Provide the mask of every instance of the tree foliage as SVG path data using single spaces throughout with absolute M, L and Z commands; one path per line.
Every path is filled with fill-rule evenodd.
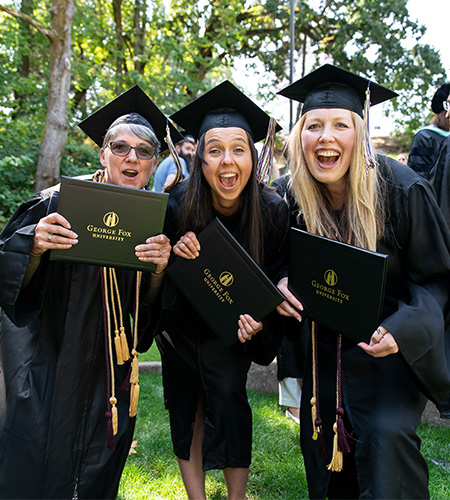
M 246 83 L 233 70 L 234 61 L 244 59 L 261 91 L 270 100 L 276 90 L 286 83 L 289 70 L 289 1 L 265 0 L 79 0 L 72 28 L 72 53 L 68 116 L 69 132 L 66 152 L 75 162 L 72 172 L 86 169 L 83 145 L 85 138 L 76 125 L 84 117 L 132 85 L 138 83 L 168 115 L 226 77 L 234 80 L 238 86 Z M 436 50 L 419 42 L 425 29 L 409 18 L 405 0 L 297 0 L 295 11 L 295 78 L 302 76 L 306 51 L 317 64 L 327 61 L 364 74 L 398 91 L 400 95 L 393 106 L 405 116 L 404 125 L 414 128 L 425 121 L 424 112 L 434 89 L 445 79 L 445 73 Z M 56 0 L 2 0 L 0 7 L 0 131 L 4 139 L 0 144 L 3 158 L 13 158 L 11 165 L 22 161 L 25 154 L 35 168 L 39 148 L 44 136 L 48 105 L 51 41 L 38 26 L 52 27 L 51 7 Z M 31 185 L 36 172 L 32 167 L 28 180 Z M 11 15 L 8 9 L 24 14 L 23 18 Z M 405 39 L 416 40 L 409 48 L 405 46 Z M 76 147 L 83 151 L 80 155 L 74 154 Z M 0 210 L 6 211 L 0 200 Z

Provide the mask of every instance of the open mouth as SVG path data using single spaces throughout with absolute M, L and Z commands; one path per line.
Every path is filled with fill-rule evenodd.
M 340 156 L 339 152 L 329 150 L 331 151 L 320 151 L 316 152 L 316 156 L 320 164 L 330 166 L 336 163 Z
M 136 177 L 138 174 L 139 173 L 135 170 L 129 169 L 127 170 L 125 170 L 121 173 L 127 177 L 132 178 Z
M 236 184 L 238 179 L 238 175 L 235 173 L 226 173 L 224 174 L 220 174 L 219 177 L 219 181 L 222 187 L 229 189 L 233 188 Z

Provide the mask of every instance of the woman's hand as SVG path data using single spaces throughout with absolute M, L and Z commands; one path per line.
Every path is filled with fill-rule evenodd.
M 144 244 L 137 245 L 135 248 L 135 254 L 140 261 L 156 263 L 156 269 L 155 274 L 160 274 L 167 266 L 171 250 L 170 240 L 164 234 L 160 234 L 155 236 L 147 238 Z
M 78 235 L 74 232 L 70 230 L 70 223 L 61 215 L 56 212 L 46 216 L 40 220 L 36 226 L 35 231 L 31 254 L 35 256 L 40 256 L 46 251 L 52 249 L 68 249 L 78 243 Z
M 371 339 L 369 344 L 362 342 L 358 344 L 365 352 L 374 357 L 385 357 L 391 354 L 396 354 L 399 350 L 398 346 L 393 336 L 383 327 L 379 326 L 373 334 L 372 333 Z
M 258 322 L 253 319 L 250 315 L 246 314 L 244 315 L 240 315 L 238 323 L 239 327 L 238 332 L 238 338 L 241 343 L 245 343 L 247 340 L 251 340 L 252 336 L 258 332 L 262 330 L 263 326 L 262 322 Z
M 173 249 L 175 255 L 177 255 L 186 259 L 194 259 L 199 256 L 200 245 L 196 236 L 194 232 L 188 231 L 185 235 L 181 237 Z
M 303 311 L 303 306 L 288 289 L 288 278 L 286 277 L 280 280 L 277 286 L 286 298 L 287 300 L 283 301 L 276 309 L 280 315 L 290 317 L 294 317 L 300 322 L 302 321 L 302 317 L 298 311 Z

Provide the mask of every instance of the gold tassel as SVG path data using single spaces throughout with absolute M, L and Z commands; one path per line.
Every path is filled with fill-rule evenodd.
M 313 427 L 314 430 L 312 438 L 313 440 L 317 440 L 318 437 L 316 427 L 317 410 L 316 405 L 316 398 L 313 396 L 310 401 L 311 407 L 311 412 Z
M 124 362 L 130 359 L 130 355 L 127 340 L 125 332 L 125 329 L 122 325 L 120 328 L 121 333 L 120 334 L 121 347 L 122 353 L 122 358 Z
M 112 414 L 112 419 L 113 435 L 116 435 L 118 431 L 118 411 L 116 405 L 118 400 L 114 397 L 110 397 L 110 402 L 112 406 L 111 410 Z
M 119 335 L 119 330 L 115 329 L 115 336 L 114 340 L 116 355 L 117 363 L 118 365 L 122 365 L 124 363 L 122 349 L 121 339 Z
M 138 354 L 137 352 L 134 348 L 132 352 L 133 357 L 131 369 L 130 379 L 130 383 L 133 384 L 138 383 L 139 379 L 139 371 L 138 358 Z
M 132 384 L 130 390 L 131 391 L 130 398 L 129 416 L 131 417 L 135 417 L 137 413 L 138 402 L 139 398 L 140 387 L 138 383 L 134 384 Z
M 343 467 L 343 452 L 338 449 L 338 440 L 337 423 L 335 422 L 333 426 L 334 434 L 335 432 L 333 443 L 333 454 L 332 459 L 330 463 L 327 467 L 328 469 L 334 472 L 338 472 L 342 471 Z

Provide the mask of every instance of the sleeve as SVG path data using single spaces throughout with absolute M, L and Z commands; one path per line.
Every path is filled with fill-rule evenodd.
M 57 197 L 44 198 L 38 194 L 20 206 L 9 221 L 0 235 L 0 306 L 12 321 L 18 326 L 24 326 L 37 317 L 43 305 L 45 288 L 48 277 L 48 252 L 42 257 L 39 267 L 26 290 L 22 291 L 21 287 L 31 252 L 36 226 L 40 219 L 56 209 Z
M 390 314 L 385 316 L 381 323 L 395 338 L 401 354 L 411 369 L 425 395 L 438 404 L 450 390 L 450 376 L 444 348 L 445 336 L 450 335 L 448 319 L 449 315 L 450 277 L 450 233 L 430 188 L 426 181 L 413 183 L 397 203 L 402 206 L 397 208 L 397 225 L 394 236 L 395 246 L 401 250 L 397 253 L 391 251 L 388 259 L 391 259 L 386 295 L 386 303 L 390 304 Z

